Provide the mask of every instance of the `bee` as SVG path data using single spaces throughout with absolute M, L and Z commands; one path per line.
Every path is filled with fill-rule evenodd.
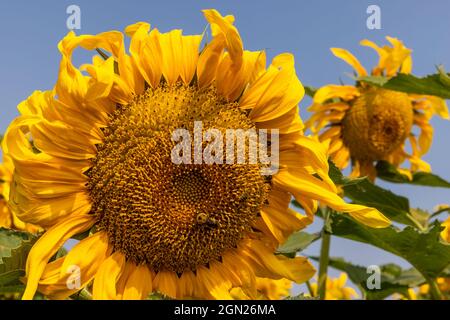
M 196 220 L 197 224 L 201 225 L 206 224 L 209 218 L 209 216 L 205 213 L 199 213 L 198 215 L 197 213 Z
M 199 225 L 204 225 L 211 228 L 215 228 L 218 227 L 218 223 L 217 220 L 211 217 L 207 214 L 202 212 L 202 213 L 197 214 L 196 219 L 196 223 Z
M 243 203 L 241 202 L 246 202 L 249 196 L 248 193 L 244 192 L 241 196 L 240 195 L 239 202 Z
M 272 175 L 268 175 L 270 176 L 265 176 L 265 180 L 267 184 L 268 183 L 271 187 L 272 186 L 273 180 L 273 179 Z

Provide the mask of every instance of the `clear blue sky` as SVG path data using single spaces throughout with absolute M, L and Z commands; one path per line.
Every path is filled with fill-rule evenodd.
M 361 39 L 367 38 L 378 43 L 384 43 L 384 36 L 389 35 L 402 39 L 408 47 L 413 48 L 414 72 L 417 76 L 434 72 L 435 64 L 442 64 L 450 71 L 450 43 L 449 39 L 450 21 L 448 17 L 450 2 L 446 0 L 412 1 L 402 0 L 369 1 L 361 0 L 327 1 L 322 0 L 306 1 L 171 1 L 139 1 L 135 0 L 121 1 L 60 1 L 32 1 L 16 0 L 0 2 L 0 38 L 2 42 L 0 53 L 0 132 L 4 131 L 9 123 L 17 114 L 16 105 L 37 89 L 51 89 L 56 80 L 59 58 L 57 43 L 66 33 L 67 6 L 73 3 L 81 7 L 82 29 L 76 33 L 96 33 L 112 29 L 122 30 L 129 24 L 139 21 L 147 21 L 162 31 L 181 27 L 185 33 L 201 33 L 206 25 L 200 10 L 213 7 L 225 14 L 234 14 L 246 48 L 252 50 L 265 49 L 270 57 L 282 52 L 290 52 L 295 55 L 298 74 L 304 85 L 319 86 L 340 81 L 350 81 L 345 74 L 351 71 L 346 64 L 336 59 L 329 51 L 329 47 L 342 47 L 351 50 L 369 70 L 376 63 L 377 57 L 372 50 L 357 45 Z M 435 137 L 431 152 L 424 158 L 431 164 L 434 171 L 450 181 L 449 147 L 450 122 L 436 119 L 431 122 L 435 128 Z M 412 206 L 431 210 L 437 204 L 450 202 L 450 190 L 392 185 L 384 184 L 395 192 L 410 197 Z M 364 264 L 380 264 L 391 260 L 391 256 L 380 251 L 339 239 L 333 239 L 332 254 L 345 256 L 354 262 Z M 381 7 L 382 30 L 368 30 L 366 26 L 366 7 L 374 3 Z M 309 98 L 301 102 L 301 115 L 305 120 L 308 116 L 305 107 L 310 103 Z M 315 245 L 306 253 L 317 254 L 317 246 Z M 316 222 L 312 229 L 316 231 L 320 225 Z M 80 60 L 85 55 L 76 55 Z

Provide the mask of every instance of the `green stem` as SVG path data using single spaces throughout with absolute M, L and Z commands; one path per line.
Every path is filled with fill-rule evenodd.
M 74 295 L 72 296 L 74 300 L 92 300 L 92 296 L 85 288 L 83 289 Z
M 450 208 L 444 208 L 442 209 L 441 209 L 435 212 L 431 215 L 429 219 L 430 219 L 434 218 L 442 213 L 447 211 L 450 212 Z
M 442 294 L 435 280 L 427 276 L 425 278 L 426 280 L 429 285 L 429 291 L 430 295 L 433 300 L 442 300 Z
M 307 282 L 306 280 L 306 285 L 310 295 L 311 295 L 314 299 L 315 295 L 314 291 L 311 285 L 309 279 Z
M 329 253 L 330 249 L 331 235 L 327 229 L 329 222 L 330 216 L 330 212 L 331 211 L 327 210 L 324 215 L 324 226 L 322 232 L 322 239 L 320 255 L 319 266 L 319 271 L 318 290 L 319 296 L 321 300 L 325 300 L 326 292 L 327 273 L 329 261 Z
M 426 231 L 427 228 L 421 224 L 418 220 L 413 217 L 413 216 L 409 214 L 407 215 L 410 220 L 411 220 L 420 231 Z

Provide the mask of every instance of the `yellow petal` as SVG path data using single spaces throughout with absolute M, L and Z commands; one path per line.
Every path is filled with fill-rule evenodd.
M 173 272 L 172 272 L 164 270 L 158 272 L 155 277 L 153 283 L 154 290 L 159 292 L 169 297 L 173 298 L 177 298 L 177 275 Z
M 95 257 L 96 261 L 103 260 L 106 258 L 107 249 L 109 245 L 107 233 L 103 231 L 94 234 L 82 240 L 76 245 L 72 248 L 64 258 L 64 261 L 61 268 L 61 278 L 65 273 L 70 266 L 74 265 L 78 266 L 83 270 L 87 263 L 83 261 L 87 257 Z
M 65 197 L 60 197 L 53 199 L 35 200 L 37 199 L 26 199 L 24 200 L 20 193 L 12 193 L 10 204 L 17 217 L 22 220 L 45 227 L 50 227 L 59 221 L 72 214 L 76 214 L 82 212 L 88 213 L 91 208 L 91 202 L 89 196 L 85 193 L 75 193 Z
M 114 300 L 118 298 L 117 294 L 116 285 L 123 271 L 125 263 L 125 257 L 122 253 L 117 251 L 107 258 L 103 262 L 95 276 L 93 287 L 93 298 L 96 300 Z
M 178 298 L 182 299 L 187 298 L 193 298 L 197 297 L 195 296 L 198 290 L 196 287 L 196 277 L 192 271 L 188 270 L 187 270 L 185 271 L 184 271 L 179 280 L 179 284 L 177 292 L 178 296 Z
M 289 208 L 291 197 L 290 195 L 273 189 L 268 199 L 269 205 L 263 207 L 260 213 L 264 222 L 272 234 L 280 244 L 285 242 L 290 234 L 307 226 L 312 221 L 305 217 L 300 216 L 300 214 Z
M 57 157 L 81 160 L 89 159 L 95 157 L 97 150 L 95 145 L 102 142 L 98 140 L 91 140 L 90 138 L 74 128 L 70 128 L 64 123 L 55 121 L 49 122 L 44 119 L 32 126 L 30 131 L 33 137 L 33 141 L 38 149 L 44 150 L 49 154 Z
M 191 35 L 189 36 L 183 36 L 181 39 L 181 44 L 182 55 L 180 65 L 181 63 L 181 72 L 180 74 L 181 78 L 186 85 L 190 84 L 196 72 L 199 55 L 199 47 L 202 40 L 202 35 Z
M 402 65 L 401 66 L 400 72 L 402 73 L 409 74 L 412 72 L 413 63 L 412 61 L 412 57 L 410 56 L 408 56 L 404 61 Z
M 274 58 L 272 64 L 266 72 L 256 80 L 244 94 L 240 101 L 240 107 L 246 109 L 251 109 L 250 118 L 256 122 L 273 120 L 280 117 L 297 106 L 304 94 L 304 89 L 297 77 L 295 73 L 294 62 L 293 56 L 289 54 L 283 54 Z
M 238 70 L 241 66 L 243 58 L 243 45 L 238 30 L 233 25 L 231 19 L 224 18 L 219 12 L 213 9 L 206 10 L 202 10 L 206 19 L 213 27 L 212 28 L 216 31 L 213 33 L 221 34 L 224 38 L 226 43 L 226 47 L 230 55 L 233 67 Z
M 169 85 L 174 85 L 180 76 L 186 85 L 189 85 L 195 73 L 197 65 L 199 47 L 202 37 L 201 35 L 193 36 L 183 36 L 181 30 L 171 30 L 173 31 L 159 35 L 161 46 L 163 60 L 162 61 L 162 72 Z
M 345 101 L 351 100 L 360 95 L 359 91 L 356 87 L 345 85 L 339 86 L 341 85 L 328 85 L 320 88 L 313 97 L 314 103 L 320 104 L 325 102 L 330 99 L 339 98 Z
M 125 287 L 123 293 L 123 300 L 145 300 L 152 291 L 152 285 L 153 277 L 151 272 L 148 267 L 143 265 L 139 266 L 134 266 L 133 270 L 130 274 L 126 282 Z
M 202 266 L 197 268 L 197 275 L 198 281 L 202 282 L 206 289 L 207 293 L 215 299 L 220 300 L 228 300 L 232 299 L 232 298 L 229 292 L 232 286 L 231 282 L 223 277 L 218 273 L 208 269 Z
M 310 175 L 300 172 L 296 172 L 292 174 L 284 170 L 280 171 L 273 179 L 274 184 L 290 192 L 295 197 L 300 196 L 306 196 L 321 202 L 338 211 L 348 213 L 354 218 L 360 222 L 374 228 L 382 228 L 390 225 L 390 220 L 388 219 L 381 213 L 378 210 L 360 205 L 348 204 L 334 192 L 330 191 L 328 186 L 320 180 Z
M 266 121 L 261 121 L 256 123 L 256 127 L 259 129 L 275 129 L 279 130 L 279 134 L 289 134 L 297 132 L 298 133 L 303 132 L 304 125 L 299 115 L 299 106 L 293 108 L 284 114 L 279 117 Z
M 343 60 L 353 67 L 359 76 L 366 76 L 367 72 L 356 57 L 348 51 L 344 49 L 338 48 L 331 48 L 332 53 L 337 57 Z
M 160 84 L 162 73 L 162 68 L 163 60 L 160 39 L 160 32 L 156 29 L 152 30 L 149 35 L 150 26 L 149 24 L 141 22 L 127 27 L 126 31 L 129 36 L 131 36 L 130 51 L 132 57 L 139 71 L 146 81 L 152 88 L 156 88 Z
M 199 88 L 204 88 L 210 85 L 213 81 L 215 77 L 220 58 L 225 47 L 225 40 L 223 36 L 215 37 L 203 50 L 199 58 L 198 63 L 197 69 L 198 83 Z
M 257 272 L 257 276 L 275 279 L 285 278 L 298 283 L 302 283 L 313 277 L 315 273 L 314 267 L 310 264 L 306 258 L 298 257 L 291 259 L 281 256 L 274 255 L 272 251 L 267 248 L 261 241 L 249 241 L 247 245 L 249 249 L 249 258 L 253 263 Z
M 442 223 L 441 226 L 445 227 L 444 228 L 441 232 L 440 234 L 441 236 L 445 241 L 450 243 L 450 217 L 448 217 L 447 220 Z
M 76 234 L 83 232 L 91 227 L 94 223 L 93 216 L 86 214 L 80 214 L 69 217 L 45 232 L 33 246 L 28 256 L 26 266 L 26 271 L 27 283 L 25 291 L 23 295 L 24 300 L 32 299 L 37 289 L 39 281 L 49 260 L 61 247 L 69 238 Z
M 39 282 L 39 286 L 38 290 L 45 295 L 55 299 L 65 299 L 79 290 L 83 288 L 91 282 L 98 270 L 100 266 L 109 254 L 108 249 L 108 241 L 106 232 L 99 232 L 81 241 L 70 250 L 67 256 L 58 259 L 48 264 L 45 269 Z M 78 268 L 79 272 L 79 283 L 80 287 L 71 289 L 68 287 L 68 283 L 73 280 L 78 280 L 69 278 L 75 273 Z

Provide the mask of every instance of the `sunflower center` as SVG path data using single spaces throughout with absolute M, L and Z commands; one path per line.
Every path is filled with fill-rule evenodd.
M 392 152 L 403 144 L 410 132 L 413 122 L 413 107 L 407 94 L 382 89 L 370 88 L 359 97 L 355 99 L 352 106 L 345 116 L 342 123 L 343 129 L 343 139 L 345 144 L 350 150 L 352 157 L 359 160 L 370 161 L 382 160 Z
M 205 265 L 214 260 L 219 260 L 225 251 L 236 247 L 239 241 L 253 231 L 251 227 L 265 201 L 269 188 L 266 178 L 260 174 L 262 164 L 173 164 L 171 153 L 176 144 L 172 139 L 173 130 L 182 128 L 194 135 L 196 121 L 202 121 L 202 131 L 212 128 L 219 130 L 225 136 L 226 129 L 255 129 L 254 125 L 236 103 L 228 103 L 218 96 L 214 88 L 200 90 L 190 87 L 179 85 L 170 87 L 165 86 L 155 89 L 149 89 L 127 106 L 120 106 L 111 117 L 109 126 L 104 129 L 104 143 L 98 147 L 98 153 L 88 174 L 89 180 L 88 188 L 93 202 L 92 211 L 98 220 L 97 228 L 107 232 L 114 249 L 124 253 L 128 259 L 138 264 L 145 263 L 157 271 L 164 269 L 179 273 L 189 269 L 194 271 L 200 265 Z

